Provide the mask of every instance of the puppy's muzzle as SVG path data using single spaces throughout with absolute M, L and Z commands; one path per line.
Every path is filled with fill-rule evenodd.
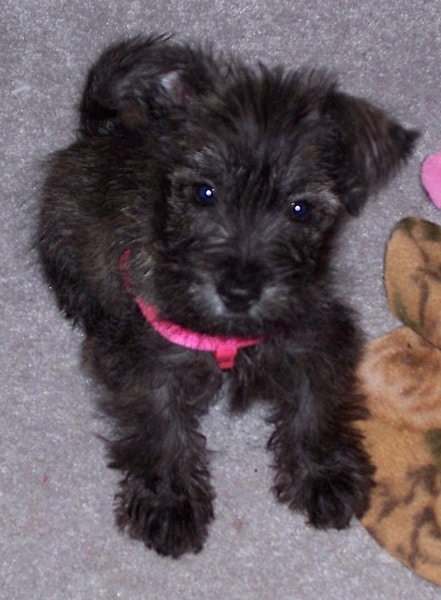
M 227 309 L 233 312 L 245 312 L 251 308 L 260 298 L 262 291 L 263 272 L 261 266 L 252 262 L 244 264 L 230 264 L 224 269 L 222 277 L 217 285 L 217 289 L 219 296 Z

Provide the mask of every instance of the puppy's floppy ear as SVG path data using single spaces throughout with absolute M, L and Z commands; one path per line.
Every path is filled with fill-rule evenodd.
M 130 128 L 141 127 L 159 119 L 165 120 L 176 110 L 183 110 L 192 97 L 205 93 L 212 85 L 216 70 L 209 53 L 180 44 L 172 44 L 169 37 L 156 35 L 148 37 L 139 36 L 116 44 L 105 51 L 90 71 L 80 107 L 82 133 L 87 135 L 106 132 L 113 129 L 119 124 Z
M 332 167 L 338 193 L 342 199 L 349 213 L 355 215 L 359 213 L 368 196 L 384 184 L 410 155 L 418 135 L 416 131 L 406 129 L 389 117 L 386 113 L 364 100 L 334 90 L 329 93 L 325 102 L 325 113 L 331 122 L 333 134 L 333 157 L 328 156 L 327 161 Z

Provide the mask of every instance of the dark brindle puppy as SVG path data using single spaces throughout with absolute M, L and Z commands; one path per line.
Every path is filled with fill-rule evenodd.
M 46 275 L 66 316 L 81 324 L 86 333 L 84 352 L 87 364 L 110 391 L 100 408 L 114 423 L 114 435 L 108 442 L 110 465 L 124 474 L 116 498 L 117 524 L 161 554 L 176 556 L 202 548 L 213 513 L 214 493 L 210 481 L 206 443 L 198 428 L 198 419 L 225 384 L 233 409 L 243 409 L 259 398 L 269 404 L 274 431 L 268 444 L 274 455 L 276 496 L 291 508 L 306 512 L 310 524 L 320 528 L 347 526 L 352 515 L 361 516 L 368 505 L 372 469 L 352 422 L 363 415 L 362 402 L 356 392 L 355 370 L 362 340 L 350 310 L 330 292 L 329 263 L 332 241 L 345 215 L 358 213 L 369 194 L 379 188 L 409 155 L 416 136 L 366 101 L 341 93 L 326 73 L 245 66 L 242 62 L 156 36 L 125 41 L 107 50 L 90 72 L 81 106 L 80 132 L 74 145 L 50 157 L 44 189 L 39 228 L 39 247 Z

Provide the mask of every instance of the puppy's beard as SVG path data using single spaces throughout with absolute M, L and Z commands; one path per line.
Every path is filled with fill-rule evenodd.
M 211 281 L 207 280 L 202 283 L 194 283 L 189 290 L 189 294 L 193 302 L 194 306 L 202 308 L 204 314 L 212 315 L 213 318 L 218 319 L 222 319 L 226 317 L 228 313 L 227 309 L 217 290 L 216 285 Z
M 276 306 L 281 304 L 277 299 L 286 295 L 278 286 L 272 285 L 267 285 L 263 287 L 259 298 L 251 301 L 247 307 L 242 309 L 234 309 L 229 308 L 217 289 L 216 282 L 207 275 L 198 283 L 193 283 L 189 290 L 189 295 L 193 305 L 200 313 L 213 321 L 213 324 L 217 322 L 233 326 L 238 323 L 247 324 L 249 328 L 259 327 L 263 320 L 271 320 L 271 314 Z

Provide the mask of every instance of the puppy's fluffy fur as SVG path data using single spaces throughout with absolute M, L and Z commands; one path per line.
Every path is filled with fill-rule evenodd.
M 357 396 L 354 372 L 362 341 L 350 310 L 330 292 L 329 262 L 333 239 L 346 214 L 357 214 L 370 193 L 379 188 L 409 155 L 416 135 L 367 102 L 340 92 L 331 76 L 321 71 L 297 71 L 245 66 L 241 61 L 159 36 L 127 40 L 107 49 L 90 72 L 80 108 L 80 127 L 77 142 L 49 158 L 39 225 L 39 246 L 45 273 L 65 314 L 85 328 L 85 361 L 109 391 L 100 408 L 114 422 L 114 435 L 108 442 L 110 465 L 124 474 L 114 503 L 118 525 L 161 554 L 176 556 L 202 548 L 213 513 L 214 493 L 210 482 L 206 442 L 198 428 L 198 420 L 227 381 L 233 409 L 243 409 L 259 398 L 270 404 L 273 430 L 269 445 L 274 457 L 276 496 L 291 508 L 303 510 L 313 526 L 342 528 L 367 509 L 372 469 L 352 422 L 363 415 L 362 400 Z M 135 297 L 153 305 L 161 317 L 193 331 L 211 335 L 264 337 L 261 343 L 239 350 L 233 369 L 221 372 L 211 352 L 188 349 L 164 339 L 144 320 Z M 127 249 L 130 254 L 123 274 L 119 265 Z

